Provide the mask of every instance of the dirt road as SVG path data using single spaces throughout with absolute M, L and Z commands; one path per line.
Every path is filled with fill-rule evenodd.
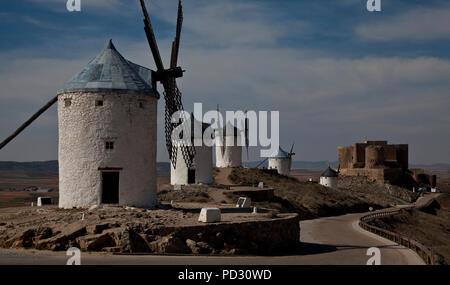
M 112 255 L 96 253 L 81 253 L 81 264 L 118 264 L 141 265 L 145 264 L 152 265 L 235 265 L 307 265 L 311 264 L 318 265 L 336 265 L 340 264 L 351 265 L 364 265 L 370 257 L 366 255 L 368 247 L 378 247 L 381 252 L 381 265 L 419 265 L 424 263 L 413 251 L 398 245 L 393 242 L 377 236 L 361 229 L 358 225 L 359 218 L 365 214 L 361 213 L 303 221 L 301 223 L 301 233 L 302 249 L 301 254 L 294 253 L 290 256 L 273 256 L 269 257 L 257 256 L 189 256 L 185 255 L 171 256 L 143 255 Z M 68 258 L 64 252 L 58 252 L 27 250 L 12 250 L 0 249 L 0 264 L 65 264 Z M 430 195 L 418 201 L 416 205 L 422 205 L 436 196 Z

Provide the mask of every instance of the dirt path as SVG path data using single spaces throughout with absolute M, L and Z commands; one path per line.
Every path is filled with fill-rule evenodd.
M 228 178 L 232 171 L 232 168 L 217 168 L 218 172 L 214 175 L 214 181 L 216 184 L 227 185 L 234 185 Z

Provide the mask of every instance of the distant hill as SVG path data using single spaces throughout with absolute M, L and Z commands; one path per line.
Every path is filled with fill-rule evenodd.
M 53 160 L 51 161 L 26 162 L 0 161 L 0 175 L 4 176 L 12 173 L 16 175 L 20 174 L 32 177 L 42 177 L 53 176 L 58 175 L 58 160 Z M 170 172 L 170 166 L 169 162 L 157 162 L 157 172 L 161 173 Z
M 23 174 L 31 177 L 48 176 L 53 176 L 58 174 L 58 161 L 54 160 L 50 161 L 24 162 L 0 161 L 0 175 L 6 175 L 10 173 L 19 174 Z M 292 161 L 292 169 L 313 168 L 325 169 L 327 165 L 327 161 Z M 441 163 L 437 164 L 431 164 L 427 165 L 421 164 L 411 164 L 410 168 L 439 169 L 446 169 L 450 170 L 450 164 Z M 170 170 L 170 162 L 157 162 L 157 169 L 158 173 L 168 173 Z M 255 167 L 262 161 L 255 161 L 251 162 L 244 162 L 244 164 L 250 167 Z M 329 163 L 333 167 L 337 167 L 338 165 L 337 161 L 333 161 Z M 259 167 L 267 167 L 267 160 L 266 162 Z
M 326 168 L 328 164 L 329 163 L 326 161 L 293 161 L 292 163 L 292 167 L 293 169 L 314 168 Z M 261 161 L 256 161 L 258 162 L 244 162 L 244 164 L 250 167 L 256 167 L 259 163 L 260 165 Z M 333 167 L 337 167 L 337 161 L 331 161 L 333 162 L 329 162 L 331 166 Z M 265 161 L 262 165 L 258 166 L 261 168 L 262 167 L 267 167 L 269 162 Z

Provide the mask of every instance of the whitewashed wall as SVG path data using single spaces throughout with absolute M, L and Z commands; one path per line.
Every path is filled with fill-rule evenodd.
M 102 179 L 100 168 L 120 168 L 119 197 L 119 204 L 140 207 L 152 207 L 157 203 L 156 172 L 157 118 L 157 98 L 141 94 L 93 93 L 67 93 L 58 96 L 59 158 L 59 189 L 60 193 L 59 204 L 60 208 L 87 207 L 101 203 Z M 114 150 L 105 150 L 105 141 L 114 141 Z M 95 102 L 99 99 L 103 99 L 103 106 L 96 106 Z M 71 98 L 71 106 L 66 107 L 64 101 Z M 139 107 L 139 101 L 144 102 L 143 108 Z
M 290 158 L 269 158 L 268 161 L 268 168 L 271 169 L 277 169 L 278 173 L 282 175 L 289 175 L 290 171 Z
M 322 176 L 321 178 L 320 176 L 320 182 L 319 182 L 321 185 L 335 189 L 338 187 L 338 178 L 336 177 L 326 177 Z
M 238 146 L 236 142 L 240 140 L 240 137 L 228 136 L 224 136 L 224 141 L 225 145 L 223 153 L 222 151 L 223 147 L 221 145 L 219 137 L 216 137 L 216 145 L 215 149 L 216 153 L 216 167 L 222 168 L 231 167 L 240 167 L 242 164 L 242 146 Z M 235 142 L 233 146 L 227 146 L 225 141 L 229 140 L 232 141 L 234 138 Z
M 204 146 L 195 146 L 196 155 L 194 159 L 195 177 L 195 183 L 209 184 L 213 182 L 213 172 L 212 151 L 212 147 Z M 188 169 L 185 162 L 180 147 L 177 150 L 177 161 L 175 170 L 171 163 L 171 185 L 188 185 Z

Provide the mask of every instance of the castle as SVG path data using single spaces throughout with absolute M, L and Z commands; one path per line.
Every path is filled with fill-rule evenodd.
M 423 184 L 435 187 L 436 181 L 436 175 L 426 175 L 423 169 L 408 169 L 408 144 L 388 144 L 387 141 L 366 141 L 363 143 L 356 143 L 352 146 L 338 147 L 338 161 L 341 175 L 354 176 L 365 176 L 380 183 L 400 184 L 404 186 L 414 187 Z

